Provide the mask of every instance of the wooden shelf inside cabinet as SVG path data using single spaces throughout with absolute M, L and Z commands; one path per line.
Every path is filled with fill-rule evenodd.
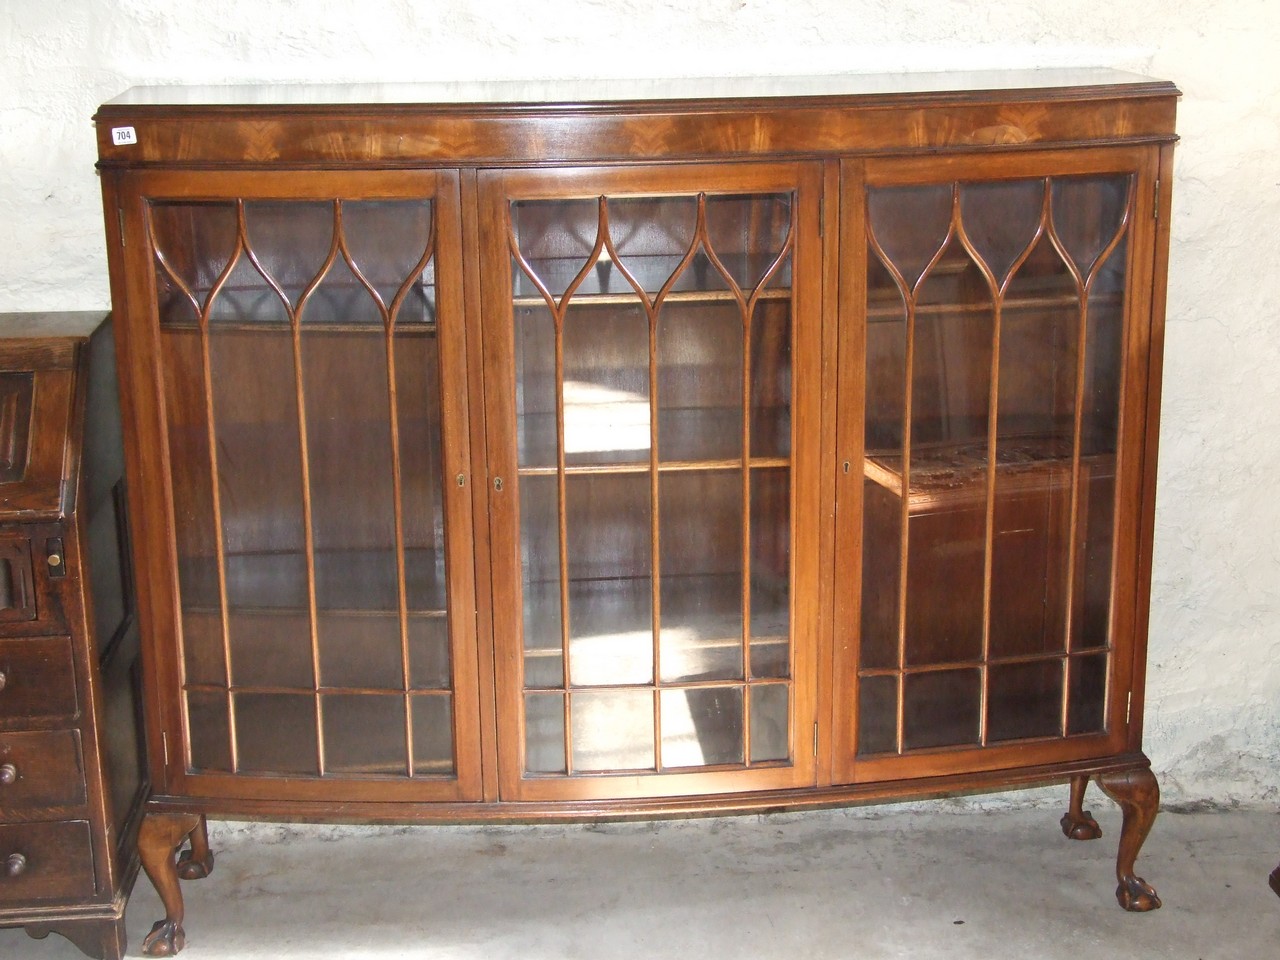
M 1142 750 L 1142 690 L 1176 87 L 1160 80 L 1089 70 L 619 84 L 470 85 L 136 90 L 102 106 L 96 120 L 108 242 L 128 396 L 126 428 L 148 674 L 149 763 L 161 789 L 142 826 L 140 851 L 167 908 L 143 948 L 157 957 L 182 949 L 180 878 L 209 870 L 203 815 L 438 821 L 743 812 L 1072 781 L 1068 835 L 1097 833 L 1081 803 L 1089 776 L 1123 805 L 1117 897 L 1128 910 L 1160 905 L 1133 867 L 1159 796 Z M 0 431 L 19 420 L 0 387 Z
M 938 442 L 914 446 L 911 452 L 907 498 L 912 512 L 932 507 L 981 503 L 987 496 L 989 449 L 986 440 L 963 443 Z M 1002 494 L 1012 495 L 1019 492 L 1057 490 L 1071 485 L 1073 464 L 1070 441 L 1059 438 L 1026 437 L 1013 439 L 1002 438 L 996 447 L 996 475 Z M 864 475 L 900 499 L 903 495 L 903 455 L 899 452 L 870 452 L 864 462 Z M 1087 475 L 1114 466 L 1114 455 L 1094 454 L 1080 458 L 1080 465 Z

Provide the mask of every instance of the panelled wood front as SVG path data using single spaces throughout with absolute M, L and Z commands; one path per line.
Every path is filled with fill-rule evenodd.
M 148 292 L 129 319 L 128 338 L 157 348 L 146 423 L 165 455 L 158 467 L 166 496 L 138 503 L 148 522 L 173 532 L 165 579 L 176 575 L 173 620 L 150 625 L 180 639 L 161 666 L 169 692 L 162 730 L 170 745 L 169 782 L 214 795 L 463 800 L 479 794 L 478 723 L 463 347 L 457 177 L 446 174 L 286 175 L 261 173 L 188 179 L 157 174 L 133 180 L 127 202 L 137 231 L 129 244 L 147 258 Z
M 602 798 L 772 788 L 812 783 L 815 691 L 818 341 L 817 167 L 811 164 L 512 173 L 482 177 L 485 350 L 502 796 L 506 799 Z
M 1132 605 L 1142 475 L 1156 152 L 1150 148 L 971 159 L 938 167 L 913 160 L 870 161 L 847 169 L 844 315 L 862 320 L 842 327 L 842 361 L 865 371 L 865 391 L 840 408 L 842 456 L 863 469 L 842 472 L 839 491 L 838 629 L 859 639 L 840 646 L 837 767 L 848 782 L 935 774 L 1113 754 L 1124 746 L 1135 642 Z

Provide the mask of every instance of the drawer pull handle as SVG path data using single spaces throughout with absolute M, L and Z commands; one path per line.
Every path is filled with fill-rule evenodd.
M 0 671 L 0 691 L 3 691 L 7 684 L 8 680 L 7 675 L 4 671 Z
M 18 778 L 17 771 L 15 765 L 11 763 L 6 763 L 0 766 L 0 785 L 6 786 L 14 784 Z
M 10 855 L 6 862 L 6 872 L 9 877 L 18 877 L 25 871 L 27 864 L 27 859 L 22 853 L 15 853 Z

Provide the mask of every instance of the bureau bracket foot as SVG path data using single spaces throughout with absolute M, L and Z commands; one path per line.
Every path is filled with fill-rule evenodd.
M 1135 874 L 1135 864 L 1138 853 L 1150 830 L 1158 811 L 1159 801 L 1158 781 L 1147 767 L 1139 767 L 1121 771 L 1099 774 L 1096 779 L 1099 787 L 1122 808 L 1123 818 L 1116 868 L 1118 883 L 1116 894 L 1120 906 L 1127 911 L 1142 912 L 1158 909 L 1162 904 L 1154 888 Z
M 1269 884 L 1272 890 L 1278 895 L 1280 895 L 1280 866 L 1279 864 L 1269 877 Z
M 127 943 L 124 919 L 113 920 L 67 920 L 44 923 L 34 923 L 26 925 L 26 932 L 32 939 L 44 939 L 50 933 L 57 933 L 71 942 L 86 955 L 97 960 L 121 960 L 125 955 Z
M 1088 776 L 1076 776 L 1071 779 L 1069 811 L 1059 821 L 1064 834 L 1067 838 L 1075 840 L 1089 840 L 1098 839 L 1103 835 L 1100 827 L 1090 812 L 1083 809 L 1083 801 L 1088 782 Z
M 152 813 L 146 816 L 139 831 L 138 846 L 142 866 L 155 887 L 165 908 L 166 917 L 155 924 L 142 945 L 142 953 L 152 957 L 170 957 L 181 951 L 185 945 L 185 935 L 182 927 L 184 904 L 179 882 L 179 876 L 204 877 L 212 868 L 212 855 L 209 851 L 204 817 L 196 814 Z M 177 855 L 179 848 L 190 839 L 191 847 L 180 871 Z

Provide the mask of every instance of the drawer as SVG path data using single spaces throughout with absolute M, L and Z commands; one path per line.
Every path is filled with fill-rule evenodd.
M 93 896 L 96 891 L 90 826 L 85 820 L 0 826 L 0 904 L 45 900 L 81 899 Z
M 7 721 L 58 719 L 74 720 L 79 713 L 70 637 L 43 637 L 26 639 L 0 639 L 0 722 Z
M 0 820 L 34 811 L 40 808 L 83 804 L 87 800 L 79 734 L 75 731 L 51 731 L 47 732 L 0 732 Z

